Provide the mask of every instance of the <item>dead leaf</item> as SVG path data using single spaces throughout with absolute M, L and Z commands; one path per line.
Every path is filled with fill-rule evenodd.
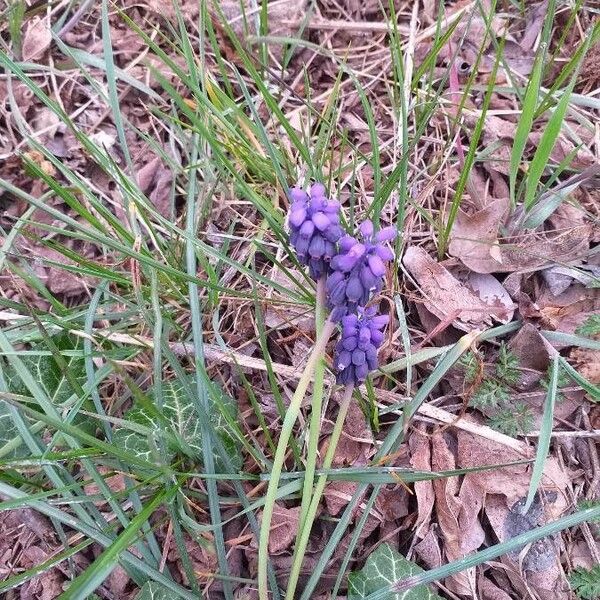
M 452 327 L 446 327 L 442 326 L 442 321 L 428 310 L 423 304 L 417 303 L 416 307 L 420 322 L 427 334 L 431 335 L 431 339 L 435 341 L 437 345 L 448 345 L 456 343 L 460 338 L 460 332 Z
M 600 296 L 596 288 L 587 288 L 579 284 L 573 284 L 564 292 L 558 296 L 554 297 L 549 293 L 543 293 L 536 299 L 536 304 L 542 324 L 545 329 L 550 329 L 572 334 L 592 315 L 596 314 L 600 309 Z M 562 348 L 565 344 L 553 343 L 556 348 Z
M 137 172 L 137 180 L 141 191 L 148 196 L 152 203 L 163 217 L 168 218 L 171 216 L 171 194 L 173 179 L 173 171 L 165 166 L 162 160 L 158 155 L 152 159 L 143 167 Z
M 542 28 L 543 22 L 546 16 L 548 5 L 548 0 L 544 0 L 538 4 L 530 3 L 526 17 L 526 23 L 524 32 L 519 44 L 522 50 L 526 52 L 531 50 Z
M 595 164 L 596 160 L 594 154 L 584 145 L 577 148 L 575 153 L 576 146 L 573 142 L 566 138 L 562 133 L 558 138 L 551 152 L 550 159 L 558 164 L 562 163 L 568 156 L 574 153 L 569 164 L 570 168 L 582 170 Z M 529 143 L 535 148 L 538 146 L 544 131 L 536 131 L 529 134 Z
M 195 541 L 186 533 L 184 533 L 184 544 L 192 564 L 194 572 L 200 584 L 215 583 L 213 575 L 218 569 L 218 563 L 216 554 L 210 545 L 202 545 Z M 176 564 L 179 573 L 185 585 L 189 585 L 189 581 L 181 560 L 180 550 L 175 543 L 171 543 L 168 552 L 168 559 Z
M 500 309 L 485 303 L 457 279 L 445 268 L 432 258 L 420 247 L 412 246 L 407 248 L 403 258 L 404 265 L 417 282 L 424 297 L 424 305 L 430 312 L 443 321 L 451 321 L 454 326 L 465 331 L 469 331 L 483 327 L 492 323 L 492 318 L 498 319 L 496 313 L 505 314 L 507 310 L 503 307 Z
M 466 282 L 473 292 L 477 294 L 483 303 L 501 310 L 495 313 L 497 320 L 505 324 L 512 320 L 516 308 L 509 294 L 503 286 L 496 278 L 491 275 L 470 272 Z M 504 313 L 501 312 L 504 308 Z
M 579 373 L 592 384 L 596 385 L 600 385 L 600 351 L 597 350 L 574 347 L 571 351 L 570 358 Z
M 504 520 L 502 542 L 511 539 L 538 527 L 544 523 L 544 508 L 540 496 L 536 494 L 536 498 L 527 512 L 522 511 L 525 505 L 526 498 L 521 498 L 510 507 Z M 522 558 L 522 565 L 524 570 L 541 571 L 546 570 L 552 565 L 556 558 L 556 554 L 553 545 L 545 538 L 534 543 L 524 557 L 519 557 L 524 547 L 518 547 L 508 553 L 515 562 Z
M 373 436 L 364 414 L 361 409 L 358 403 L 352 402 L 349 407 L 347 415 L 344 424 L 343 430 L 338 443 L 333 461 L 333 467 L 350 466 L 359 466 L 367 464 L 366 455 L 372 444 Z M 321 449 L 321 455 L 324 456 L 326 451 L 326 442 Z
M 87 279 L 80 275 L 49 264 L 45 264 L 45 274 L 41 278 L 52 293 L 68 296 L 73 296 L 82 293 L 85 289 Z M 66 257 L 58 251 L 44 246 L 39 246 L 35 248 L 37 256 L 49 261 L 60 264 L 75 265 L 74 261 Z
M 433 528 L 431 528 L 427 534 L 414 548 L 415 552 L 423 562 L 428 569 L 435 569 L 443 564 L 442 552 L 440 546 L 440 541 Z
M 22 59 L 26 62 L 32 61 L 40 58 L 49 47 L 52 41 L 52 35 L 48 15 L 42 18 L 38 16 L 34 16 L 29 22 L 23 36 L 22 47 Z
M 429 530 L 429 524 L 435 499 L 432 481 L 420 481 L 414 483 L 414 489 L 417 500 L 417 505 L 418 515 L 414 527 L 420 537 L 424 534 L 420 532 Z M 429 437 L 421 433 L 417 433 L 409 437 L 410 457 L 410 464 L 413 469 L 425 471 L 433 470 L 431 464 L 431 447 Z
M 542 271 L 542 276 L 549 289 L 553 296 L 559 296 L 566 291 L 571 284 L 576 281 L 586 286 L 592 287 L 598 281 L 600 281 L 600 267 L 593 265 L 587 265 L 579 264 L 571 267 L 555 266 Z
M 532 71 L 534 60 L 534 55 L 524 51 L 521 45 L 511 41 L 507 40 L 504 47 L 504 57 L 510 69 L 524 77 L 528 77 Z
M 51 177 L 54 177 L 56 174 L 56 170 L 53 164 L 44 157 L 45 156 L 38 151 L 35 150 L 31 151 L 27 151 L 23 153 L 23 158 L 34 163 L 42 172 Z
M 490 273 L 500 271 L 502 266 L 498 245 L 498 234 L 500 225 L 506 217 L 509 206 L 508 198 L 501 198 L 491 202 L 483 209 L 471 215 L 459 210 L 452 231 L 449 247 L 449 253 L 459 258 L 468 268 L 477 273 Z
M 443 550 L 447 562 L 461 559 L 467 554 L 475 550 L 484 542 L 485 534 L 477 517 L 481 509 L 483 496 L 473 481 L 466 477 L 460 485 L 458 477 L 436 479 L 433 482 L 436 500 L 435 505 L 437 521 L 443 536 Z M 450 470 L 456 468 L 455 458 L 446 436 L 435 434 L 431 437 L 432 447 L 432 467 L 435 471 Z M 475 591 L 475 569 L 470 569 L 445 580 L 445 584 L 452 590 L 462 595 L 473 595 Z
M 388 486 L 381 488 L 376 500 L 375 505 L 381 514 L 385 522 L 395 521 L 405 516 L 409 513 L 408 506 L 409 496 L 405 487 L 397 485 L 395 486 Z
M 99 473 L 102 474 L 105 483 L 111 491 L 117 493 L 122 492 L 126 489 L 125 476 L 121 473 L 108 474 L 113 471 L 107 467 L 99 466 L 97 468 Z M 100 495 L 99 489 L 96 483 L 92 482 L 84 486 L 84 491 L 87 496 L 93 496 L 97 495 L 99 496 L 98 500 L 93 503 L 99 507 L 106 505 L 106 501 L 103 495 Z
M 481 442 L 481 438 L 470 433 L 459 430 L 457 434 L 458 447 L 457 452 L 457 468 L 479 467 L 485 465 L 515 462 L 523 459 L 522 455 L 504 445 L 488 439 L 484 446 Z M 526 465 L 513 465 L 496 468 L 491 472 L 469 474 L 467 477 L 473 480 L 476 485 L 487 495 L 494 494 L 500 494 L 508 498 L 511 503 L 519 499 L 528 489 L 529 478 Z
M 526 323 L 512 339 L 509 343 L 509 347 L 512 352 L 518 359 L 519 365 L 521 369 L 520 380 L 515 386 L 518 390 L 523 391 L 531 390 L 547 372 L 550 362 L 549 352 L 544 339 L 536 328 L 530 323 Z
M 525 463 L 494 468 L 491 472 L 474 473 L 467 475 L 464 479 L 471 479 L 487 496 L 502 495 L 507 499 L 507 505 L 511 506 L 528 493 L 532 468 Z M 463 430 L 457 430 L 457 468 L 466 468 L 515 462 L 522 460 L 523 456 L 507 446 L 488 439 L 485 445 L 481 443 L 481 439 L 473 434 Z M 571 476 L 554 456 L 548 456 L 545 463 L 541 485 L 541 489 L 549 496 L 555 497 L 552 503 L 546 505 L 546 515 L 549 520 L 558 519 L 568 508 L 570 501 Z
M 295 538 L 298 530 L 299 517 L 300 507 L 286 508 L 280 503 L 276 503 L 274 507 L 269 538 L 269 552 L 271 555 L 280 554 L 288 548 Z
M 589 544 L 583 540 L 575 542 L 569 552 L 569 556 L 572 563 L 573 568 L 578 568 L 591 569 L 596 565 L 596 561 L 592 555 Z M 596 541 L 595 546 L 595 550 L 598 555 L 600 555 L 600 541 Z
M 566 598 L 565 590 L 560 590 L 559 584 L 562 574 L 560 567 L 558 554 L 555 542 L 551 536 L 534 542 L 523 555 L 524 548 L 518 548 L 508 554 L 507 558 L 518 564 L 525 573 L 528 584 L 540 592 L 552 592 L 555 599 Z M 508 509 L 504 522 L 504 534 L 500 541 L 505 541 L 524 533 L 544 524 L 548 520 L 544 514 L 544 504 L 541 495 L 537 495 L 528 512 L 523 512 L 526 498 L 522 498 Z
M 479 581 L 481 600 L 512 600 L 510 595 L 506 592 L 498 587 L 488 579 L 485 577 L 481 577 Z
M 347 506 L 358 486 L 357 483 L 346 481 L 333 481 L 328 483 L 323 494 L 327 512 L 330 516 L 336 516 Z
M 121 565 L 117 564 L 113 569 L 108 577 L 107 582 L 111 592 L 117 597 L 122 596 L 130 580 L 130 578 L 127 572 Z
M 454 224 L 449 249 L 450 254 L 457 257 L 470 269 L 478 273 L 495 273 L 538 269 L 554 262 L 565 263 L 582 258 L 588 254 L 591 226 L 584 219 L 582 211 L 564 202 L 547 221 L 547 229 L 543 231 L 526 231 L 500 241 L 498 237 L 499 228 L 504 221 L 508 204 L 507 198 L 491 202 L 486 208 L 471 215 L 460 211 Z

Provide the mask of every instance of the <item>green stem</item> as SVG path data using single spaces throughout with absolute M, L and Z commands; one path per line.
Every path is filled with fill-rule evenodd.
M 318 338 L 310 355 L 304 371 L 292 398 L 284 419 L 271 471 L 271 477 L 266 493 L 259 538 L 258 559 L 258 584 L 259 600 L 268 600 L 267 574 L 268 546 L 271 522 L 274 508 L 275 500 L 289 439 L 298 416 L 302 402 L 318 361 L 322 358 L 327 343 L 335 327 L 334 322 L 328 321 L 324 324 L 323 330 Z
M 326 365 L 324 358 L 317 362 L 315 369 L 311 407 L 311 418 L 303 488 L 298 530 L 297 542 L 306 517 L 312 496 L 317 458 L 318 444 L 320 433 L 321 417 L 325 371 Z M 315 317 L 317 338 L 321 335 L 325 319 L 326 305 L 326 277 L 321 277 L 317 283 L 317 287 Z
M 294 558 L 288 580 L 285 600 L 293 600 L 296 587 L 309 537 L 326 483 L 327 475 L 320 475 L 318 479 L 304 523 L 297 538 L 294 553 Z M 354 389 L 354 385 L 347 385 L 344 389 L 344 394 L 340 404 L 338 414 L 324 460 L 323 465 L 324 470 L 330 469 L 343 427 L 344 422 L 352 399 L 352 394 Z

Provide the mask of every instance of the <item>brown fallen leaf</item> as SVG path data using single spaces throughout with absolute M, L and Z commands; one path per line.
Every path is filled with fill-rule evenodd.
M 529 585 L 545 596 L 550 591 L 557 600 L 567 598 L 568 587 L 561 589 L 560 582 L 564 577 L 559 563 L 558 552 L 555 542 L 551 537 L 546 537 L 533 543 L 523 554 L 524 548 L 518 548 L 508 554 L 505 558 L 512 561 L 521 568 Z M 545 505 L 552 503 L 551 499 L 548 501 L 537 494 L 528 512 L 523 512 L 526 498 L 521 499 L 509 508 L 504 520 L 501 541 L 506 541 L 542 525 L 548 520 L 545 516 Z
M 595 385 L 600 385 L 600 351 L 597 350 L 574 347 L 570 353 L 570 358 L 578 372 L 591 383 Z
M 116 493 L 123 492 L 126 488 L 125 476 L 121 473 L 115 473 L 111 475 L 107 475 L 113 471 L 107 467 L 99 466 L 98 471 L 103 477 L 105 483 L 111 491 Z M 99 496 L 98 500 L 94 502 L 95 506 L 100 507 L 105 506 L 107 502 L 104 498 L 104 496 L 100 494 L 99 489 L 96 483 L 92 482 L 84 486 L 84 491 L 87 496 L 93 496 L 97 495 Z
M 578 147 L 564 135 L 560 134 L 550 154 L 550 159 L 560 165 L 568 156 L 574 153 L 569 164 L 570 168 L 581 170 L 596 164 L 596 159 L 593 153 L 585 145 Z M 543 135 L 543 131 L 531 132 L 528 138 L 533 147 L 537 147 Z
M 381 514 L 384 522 L 395 521 L 405 516 L 409 513 L 408 507 L 409 495 L 405 487 L 398 485 L 393 486 L 386 486 L 381 489 L 374 504 Z
M 516 307 L 507 291 L 503 286 L 496 278 L 489 274 L 483 274 L 470 272 L 465 282 L 474 293 L 478 295 L 482 302 L 488 305 L 500 309 L 495 314 L 498 321 L 505 324 L 511 321 Z
M 470 269 L 478 273 L 501 273 L 522 270 L 535 270 L 558 261 L 562 264 L 585 257 L 588 253 L 592 228 L 590 224 L 585 222 L 582 211 L 564 202 L 547 221 L 547 228 L 542 231 L 526 231 L 500 240 L 498 232 L 505 219 L 508 202 L 507 198 L 492 202 L 483 209 L 471 215 L 460 211 L 453 227 L 449 250 L 450 254 L 458 258 Z
M 432 481 L 420 481 L 414 483 L 414 489 L 417 500 L 417 505 L 418 515 L 414 527 L 419 537 L 423 537 L 420 531 L 428 531 L 435 498 Z M 409 439 L 410 457 L 410 464 L 413 469 L 425 471 L 432 470 L 431 461 L 431 447 L 429 437 L 422 432 L 415 430 L 419 433 L 412 434 Z
M 524 77 L 528 77 L 532 71 L 534 60 L 534 54 L 530 52 L 524 52 L 523 48 L 520 44 L 507 40 L 504 46 L 504 58 L 510 69 Z
M 333 481 L 328 484 L 324 491 L 323 495 L 327 513 L 331 516 L 336 516 L 347 506 L 358 486 L 357 483 L 346 481 Z
M 158 156 L 153 158 L 137 172 L 137 181 L 141 191 L 146 194 L 152 203 L 163 217 L 168 218 L 171 216 L 171 194 L 173 179 L 173 174 L 172 170 L 164 166 L 162 159 Z
M 34 16 L 29 22 L 23 36 L 22 47 L 22 57 L 23 61 L 32 61 L 40 58 L 49 47 L 52 41 L 52 35 L 49 23 L 49 16 L 42 17 Z
M 437 521 L 443 536 L 443 551 L 447 562 L 458 560 L 476 549 L 484 542 L 485 534 L 478 518 L 484 496 L 471 479 L 465 477 L 461 484 L 458 477 L 434 479 L 433 484 L 436 499 L 435 506 Z M 432 468 L 436 471 L 456 469 L 455 457 L 445 437 L 439 434 L 434 434 L 431 439 L 432 447 Z M 445 580 L 448 588 L 461 595 L 473 595 L 475 591 L 475 569 L 469 569 Z
M 591 552 L 590 544 L 583 540 L 575 542 L 569 552 L 569 556 L 572 563 L 573 568 L 578 568 L 591 569 L 596 565 L 596 561 Z M 600 554 L 600 541 L 596 541 L 595 546 L 593 544 L 592 547 L 599 556 Z
M 408 271 L 415 279 L 424 297 L 424 305 L 430 312 L 443 321 L 450 321 L 457 328 L 465 331 L 469 331 L 491 325 L 492 319 L 503 320 L 498 315 L 506 316 L 506 309 L 503 305 L 500 309 L 495 304 L 488 304 L 451 274 L 448 270 L 432 258 L 426 251 L 419 247 L 413 246 L 407 248 L 403 258 L 403 263 Z
M 116 597 L 122 596 L 128 584 L 131 580 L 128 573 L 122 566 L 117 564 L 111 572 L 107 580 L 107 583 L 110 590 Z
M 509 198 L 500 198 L 489 203 L 485 208 L 470 215 L 462 211 L 459 212 L 453 226 L 449 247 L 449 253 L 459 258 L 468 268 L 477 273 L 487 273 L 498 272 L 501 267 L 501 255 L 499 245 L 499 228 L 506 218 L 509 207 Z
M 505 591 L 499 588 L 486 577 L 481 577 L 479 581 L 479 589 L 481 600 L 512 600 L 511 596 Z
M 363 412 L 358 403 L 351 403 L 344 423 L 344 427 L 337 446 L 334 458 L 332 463 L 334 467 L 347 466 L 358 466 L 366 464 L 367 460 L 367 454 L 372 446 L 373 435 Z M 321 452 L 322 457 L 326 454 L 327 441 L 322 445 Z
M 89 279 L 51 264 L 45 264 L 45 273 L 41 278 L 52 293 L 68 296 L 73 296 L 82 293 L 85 289 Z M 55 249 L 44 246 L 38 246 L 33 248 L 37 256 L 51 262 L 59 264 L 74 265 L 74 261 L 66 257 Z
M 417 555 L 428 569 L 433 569 L 439 567 L 443 564 L 442 551 L 440 545 L 440 540 L 432 527 L 422 540 L 414 546 L 415 552 Z
M 213 575 L 218 571 L 217 556 L 213 549 L 208 545 L 202 545 L 195 541 L 186 533 L 184 533 L 184 543 L 199 584 L 211 583 L 214 585 L 220 582 L 214 580 Z M 176 564 L 179 573 L 185 585 L 189 585 L 187 574 L 182 564 L 180 551 L 176 544 L 171 542 L 168 552 L 168 560 Z
M 521 371 L 519 380 L 514 386 L 520 391 L 527 391 L 532 389 L 536 386 L 547 371 L 550 363 L 550 358 L 548 348 L 544 339 L 535 326 L 530 323 L 526 323 L 517 333 L 509 343 L 509 348 L 513 354 L 517 357 Z
M 497 467 L 493 471 L 470 474 L 464 477 L 471 479 L 487 496 L 500 495 L 506 498 L 506 505 L 511 506 L 528 494 L 531 475 L 531 466 L 526 464 Z M 480 438 L 464 430 L 457 430 L 457 468 L 467 468 L 488 465 L 514 462 L 522 460 L 523 456 L 510 448 L 492 440 L 488 440 L 485 445 L 481 444 Z M 546 495 L 554 497 L 553 502 L 546 505 L 545 509 L 548 520 L 558 519 L 569 508 L 572 483 L 570 475 L 554 456 L 548 456 L 544 466 L 541 488 Z
M 288 548 L 295 538 L 298 528 L 300 507 L 286 508 L 280 503 L 276 503 L 274 507 L 269 538 L 269 555 L 280 554 Z

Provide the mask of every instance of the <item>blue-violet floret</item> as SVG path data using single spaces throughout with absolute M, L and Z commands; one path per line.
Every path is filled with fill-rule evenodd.
M 330 261 L 336 254 L 336 244 L 343 234 L 339 217 L 340 205 L 338 201 L 327 199 L 325 187 L 320 183 L 313 183 L 308 193 L 297 187 L 291 188 L 289 192 L 291 203 L 288 220 L 290 231 L 290 242 L 295 249 L 300 263 L 308 266 L 312 278 L 316 280 L 328 274 Z
M 377 351 L 384 338 L 383 330 L 389 319 L 387 315 L 378 315 L 376 306 L 364 309 L 359 308 L 357 314 L 350 314 L 343 317 L 341 321 L 342 331 L 341 339 L 336 346 L 334 357 L 334 367 L 337 373 L 337 383 L 345 385 L 358 385 L 364 382 L 369 372 L 378 368 Z
M 367 304 L 371 295 L 381 290 L 386 270 L 385 263 L 394 259 L 393 251 L 385 245 L 386 241 L 394 240 L 396 233 L 396 228 L 392 226 L 383 229 L 375 234 L 372 222 L 368 220 L 359 225 L 360 241 L 349 235 L 343 236 L 339 241 L 339 252 L 330 262 L 331 272 L 327 281 L 327 289 L 329 305 L 332 310 L 332 317 L 336 320 L 349 313 L 355 313 L 359 307 Z

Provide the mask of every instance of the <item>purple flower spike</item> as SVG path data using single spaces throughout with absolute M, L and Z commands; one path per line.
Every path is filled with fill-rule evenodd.
M 367 304 L 372 294 L 381 291 L 386 270 L 386 262 L 390 262 L 394 257 L 392 250 L 383 244 L 396 236 L 396 228 L 388 227 L 375 234 L 372 222 L 368 220 L 359 225 L 360 241 L 348 235 L 343 236 L 339 241 L 339 252 L 331 261 L 330 266 L 332 272 L 329 276 L 327 288 L 329 295 L 329 304 L 332 311 L 332 319 L 337 320 L 346 314 L 356 312 L 358 308 Z
M 290 242 L 295 249 L 300 263 L 309 267 L 310 275 L 316 280 L 329 272 L 329 263 L 336 253 L 336 244 L 341 237 L 343 232 L 339 224 L 339 214 L 340 206 L 339 202 L 327 199 L 325 187 L 320 183 L 313 183 L 308 193 L 297 187 L 291 188 L 288 195 L 292 203 L 290 207 L 288 218 L 288 223 L 290 230 Z
M 359 308 L 357 314 L 351 314 L 342 318 L 342 336 L 336 347 L 334 357 L 334 367 L 337 373 L 337 383 L 347 385 L 359 385 L 364 382 L 369 372 L 378 368 L 377 351 L 384 338 L 383 330 L 388 322 L 388 317 L 377 315 L 376 307 L 365 309 Z

